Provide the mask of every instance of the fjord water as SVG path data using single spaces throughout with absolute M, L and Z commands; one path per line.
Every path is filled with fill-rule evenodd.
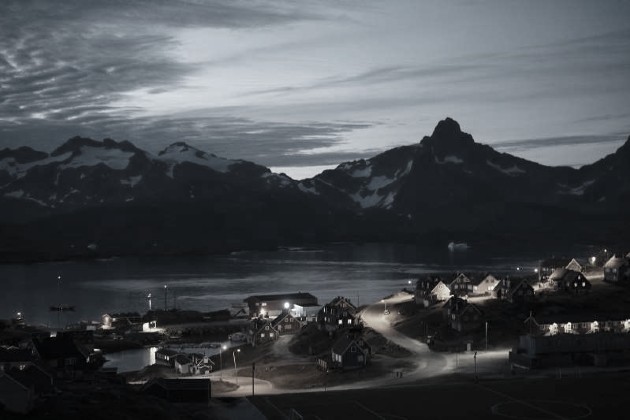
M 423 274 L 436 272 L 483 271 L 499 274 L 531 274 L 537 264 L 537 259 L 532 257 L 495 257 L 474 249 L 463 252 L 450 253 L 445 245 L 436 250 L 409 245 L 377 244 L 334 244 L 319 248 L 291 248 L 274 251 L 250 251 L 221 256 L 151 257 L 27 264 L 0 265 L 0 318 L 8 319 L 21 311 L 28 323 L 57 327 L 83 320 L 99 320 L 103 313 L 134 311 L 144 313 L 149 307 L 147 296 L 151 293 L 153 308 L 163 309 L 166 286 L 167 307 L 205 311 L 224 309 L 252 294 L 311 292 L 322 304 L 339 295 L 347 296 L 355 303 L 364 304 L 376 301 L 405 287 Z M 60 304 L 75 305 L 75 312 L 63 312 L 58 319 L 58 313 L 49 311 L 50 306 Z

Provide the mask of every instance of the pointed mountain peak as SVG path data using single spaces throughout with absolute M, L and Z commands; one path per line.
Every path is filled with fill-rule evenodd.
M 446 119 L 442 120 L 437 124 L 431 137 L 436 138 L 449 138 L 461 136 L 462 132 L 459 123 L 448 116 Z
M 423 139 L 421 143 L 437 146 L 442 146 L 446 145 L 459 146 L 465 145 L 466 146 L 474 144 L 474 140 L 470 134 L 461 131 L 459 123 L 450 117 L 448 117 L 439 122 L 435 128 L 432 135 Z
M 78 152 L 80 148 L 84 146 L 93 147 L 101 147 L 104 145 L 102 143 L 95 140 L 88 138 L 84 138 L 79 136 L 75 136 L 67 141 L 57 148 L 51 153 L 51 156 L 56 156 L 61 155 L 68 152 Z

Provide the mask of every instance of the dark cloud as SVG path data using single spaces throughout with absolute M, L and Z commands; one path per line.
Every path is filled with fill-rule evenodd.
M 550 147 L 585 144 L 596 144 L 613 143 L 622 141 L 628 136 L 620 135 L 585 135 L 581 136 L 567 136 L 529 139 L 510 141 L 492 143 L 492 146 L 498 150 L 507 152 L 512 151 L 521 151 L 545 147 Z
M 303 154 L 309 150 L 333 146 L 338 143 L 344 133 L 370 127 L 369 123 L 312 123 L 294 124 L 256 121 L 228 116 L 208 117 L 181 117 L 165 119 L 159 119 L 151 117 L 131 118 L 104 116 L 99 117 L 89 113 L 90 124 L 83 126 L 79 132 L 60 118 L 59 121 L 52 119 L 43 120 L 33 119 L 21 124 L 5 124 L 0 127 L 0 138 L 4 139 L 3 144 L 9 147 L 15 147 L 26 144 L 37 144 L 37 139 L 45 138 L 49 140 L 43 150 L 50 151 L 72 136 L 79 135 L 100 139 L 106 137 L 129 140 L 140 147 L 155 152 L 176 141 L 184 141 L 201 149 L 224 157 L 251 160 L 267 166 L 287 164 L 292 161 L 301 164 L 338 164 L 341 156 L 356 159 L 364 154 Z

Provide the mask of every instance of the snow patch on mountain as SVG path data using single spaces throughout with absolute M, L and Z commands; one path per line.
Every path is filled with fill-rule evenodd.
M 350 198 L 358 204 L 363 208 L 369 208 L 377 206 L 383 199 L 383 198 L 379 193 L 375 191 L 375 192 L 362 195 L 362 193 L 360 192 L 350 195 Z
M 120 182 L 123 185 L 127 185 L 133 188 L 141 181 L 143 177 L 142 175 L 137 175 L 139 176 L 134 176 L 130 177 L 127 179 L 121 179 Z
M 24 195 L 24 191 L 22 190 L 15 190 L 17 191 L 12 191 L 4 194 L 5 197 L 16 198 L 22 198 Z
M 356 168 L 349 173 L 350 176 L 356 178 L 363 178 L 371 176 L 372 171 L 372 167 L 368 162 L 365 167 L 360 168 Z
M 127 168 L 130 162 L 130 158 L 135 154 L 132 152 L 128 152 L 118 149 L 108 149 L 100 147 L 83 146 L 79 148 L 79 153 L 74 155 L 70 161 L 59 166 L 60 169 L 74 168 L 95 166 L 102 163 L 114 170 L 123 170 Z
M 169 146 L 157 155 L 157 159 L 166 163 L 169 167 L 167 174 L 170 178 L 173 178 L 173 172 L 175 167 L 181 163 L 188 162 L 208 167 L 216 172 L 225 173 L 229 172 L 230 168 L 237 161 L 221 158 L 216 156 L 199 150 L 189 146 L 184 143 L 176 143 Z
M 486 162 L 488 166 L 489 166 L 507 175 L 511 176 L 515 176 L 526 173 L 526 171 L 522 169 L 515 165 L 509 168 L 504 168 L 499 165 L 487 160 Z
M 440 165 L 450 163 L 457 164 L 461 164 L 465 161 L 457 156 L 453 155 L 446 155 L 443 160 L 441 160 L 436 156 L 434 157 L 435 163 L 440 164 Z
M 5 158 L 0 161 L 0 171 L 5 171 L 12 177 L 19 179 L 25 176 L 30 169 L 34 167 L 47 165 L 53 163 L 65 161 L 71 157 L 72 153 L 68 152 L 58 156 L 50 156 L 43 159 L 27 163 L 19 163 L 12 157 Z
M 309 187 L 300 182 L 300 183 L 297 184 L 298 189 L 303 192 L 306 193 L 317 195 L 319 195 L 320 194 L 315 187 L 311 186 Z
M 49 207 L 49 205 L 43 201 L 37 199 L 32 197 L 27 194 L 22 190 L 15 190 L 17 191 L 12 191 L 3 195 L 6 197 L 29 200 L 36 203 L 44 207 Z
M 565 189 L 565 191 L 560 191 L 561 194 L 575 195 L 579 196 L 583 195 L 586 189 L 596 181 L 594 180 L 589 180 L 578 186 L 573 188 L 569 188 L 568 186 L 564 185 L 559 185 Z
M 397 180 L 395 179 L 389 178 L 385 176 L 376 176 L 371 179 L 370 183 L 366 186 L 366 189 L 374 191 L 376 191 L 389 185 L 393 182 Z

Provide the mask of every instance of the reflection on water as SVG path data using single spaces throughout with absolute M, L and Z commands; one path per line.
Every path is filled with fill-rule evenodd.
M 24 313 L 27 322 L 55 326 L 83 320 L 98 320 L 103 313 L 130 311 L 146 312 L 149 305 L 147 295 L 151 292 L 153 308 L 173 307 L 206 311 L 228 308 L 232 302 L 239 302 L 250 294 L 298 292 L 311 292 L 323 303 L 339 295 L 344 295 L 361 304 L 371 302 L 404 287 L 408 287 L 408 281 L 430 272 L 489 271 L 496 273 L 511 273 L 518 266 L 524 268 L 522 272 L 532 272 L 537 262 L 536 258 L 498 258 L 483 255 L 479 250 L 472 249 L 462 253 L 449 253 L 445 245 L 441 250 L 429 250 L 407 245 L 359 244 L 335 244 L 316 250 L 289 249 L 265 252 L 240 252 L 225 256 L 126 258 L 105 260 L 13 265 L 0 265 L 0 281 L 4 290 L 0 295 L 0 318 L 9 318 L 19 311 Z M 70 304 L 75 306 L 76 312 L 63 312 L 57 320 L 57 313 L 49 313 L 48 308 L 54 304 Z M 57 289 L 57 275 L 63 280 Z

